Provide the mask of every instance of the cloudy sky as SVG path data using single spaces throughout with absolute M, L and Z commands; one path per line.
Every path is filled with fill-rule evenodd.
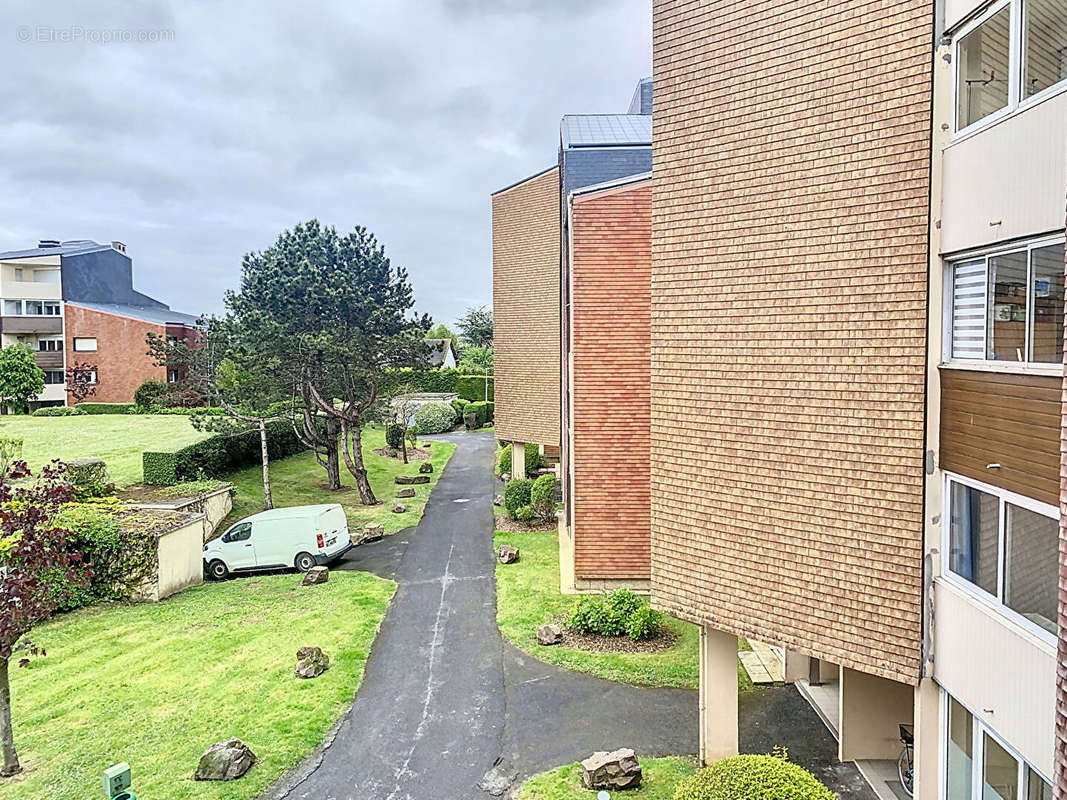
M 362 223 L 378 235 L 394 262 L 409 268 L 419 309 L 449 323 L 469 306 L 491 302 L 489 193 L 554 162 L 562 113 L 625 112 L 636 80 L 650 72 L 650 0 L 322 0 L 313 4 L 246 2 L 7 2 L 0 11 L 0 41 L 7 37 L 0 89 L 3 111 L 0 144 L 0 251 L 33 246 L 39 238 L 122 240 L 134 258 L 136 286 L 185 312 L 218 311 L 224 289 L 236 286 L 242 254 L 268 246 L 282 229 L 312 216 L 343 229 Z

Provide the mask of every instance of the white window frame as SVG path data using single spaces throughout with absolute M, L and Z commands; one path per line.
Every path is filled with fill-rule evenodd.
M 988 280 L 989 260 L 995 257 L 1023 251 L 1027 252 L 1027 327 L 1025 335 L 1025 358 L 1030 359 L 1032 347 L 1032 328 L 1034 299 L 1032 289 L 1032 250 L 1060 244 L 1067 246 L 1067 238 L 1062 233 L 1014 243 L 961 252 L 943 258 L 943 326 L 941 367 L 1013 373 L 1040 374 L 1063 376 L 1062 362 L 1009 361 L 988 359 L 961 359 L 953 357 L 953 311 L 955 266 L 970 261 L 984 260 L 986 264 L 986 274 L 985 325 L 983 335 L 983 354 L 987 353 L 989 318 Z
M 1024 29 L 1022 23 L 1025 0 L 1000 0 L 951 35 L 953 80 L 952 119 L 953 141 L 966 138 L 1007 118 L 1023 111 L 1051 97 L 1067 92 L 1067 79 L 1055 84 L 1028 98 L 1021 97 L 1025 76 L 1023 70 Z M 959 45 L 965 37 L 1006 7 L 1012 8 L 1009 32 L 1009 85 L 1008 102 L 1005 107 L 963 128 L 959 128 Z
M 1011 622 L 1044 641 L 1055 646 L 1058 640 L 1058 635 L 1049 631 L 1008 606 L 1003 600 L 1006 576 L 1007 556 L 1005 551 L 1007 514 L 1005 505 L 1009 504 L 1055 520 L 1059 524 L 1059 508 L 977 480 L 946 471 L 943 475 L 943 490 L 941 558 L 940 577 L 950 584 L 983 603 Z M 953 482 L 990 494 L 998 499 L 997 594 L 992 594 L 951 570 L 951 486 Z
M 972 709 L 941 687 L 940 692 L 939 717 L 939 788 L 938 795 L 941 800 L 948 800 L 949 708 L 950 697 L 971 715 L 972 723 L 971 788 L 971 800 L 982 800 L 984 783 L 983 771 L 985 755 L 985 735 L 989 736 L 1018 762 L 1017 782 L 1018 796 L 1021 800 L 1027 800 L 1029 775 L 1028 768 L 1041 777 L 1046 782 L 1052 786 L 1052 781 L 1040 770 L 1024 758 L 1020 753 L 998 734 Z
M 72 338 L 72 348 L 73 352 L 98 352 L 98 341 L 96 337 L 83 337 L 77 336 Z M 78 343 L 83 341 L 92 341 L 93 345 L 92 349 L 79 348 Z
M 58 336 L 46 336 L 38 337 L 38 343 L 37 352 L 55 352 L 64 353 L 64 338 L 60 335 Z M 54 349 L 46 349 L 42 350 L 40 347 L 40 342 L 56 342 L 57 344 Z
M 98 373 L 96 369 L 84 370 L 78 369 L 73 371 L 72 379 L 74 383 L 79 383 L 82 385 L 88 385 L 93 386 L 98 384 Z M 78 381 L 76 377 L 81 374 L 87 374 L 91 376 L 91 380 L 85 381 Z

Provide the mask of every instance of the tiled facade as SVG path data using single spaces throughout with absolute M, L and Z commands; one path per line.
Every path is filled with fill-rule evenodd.
M 571 303 L 570 330 L 572 373 L 568 383 L 572 416 L 569 427 L 573 439 L 570 446 L 572 490 L 569 494 L 574 546 L 575 577 L 579 580 L 649 580 L 650 537 L 649 453 L 649 375 L 651 232 L 651 187 L 648 179 L 575 197 L 572 202 L 571 220 L 572 242 L 569 273 Z
M 718 629 L 776 643 L 870 674 L 909 683 L 918 681 L 921 628 L 925 350 L 932 18 L 929 2 L 829 4 L 807 0 L 773 0 L 761 3 L 655 1 L 653 13 L 655 94 L 651 328 L 652 571 L 654 604 L 667 612 Z
M 496 436 L 501 440 L 533 443 L 558 448 L 560 444 L 560 269 L 561 235 L 559 170 L 554 167 L 493 195 L 492 200 L 495 415 Z
M 1056 800 L 1067 800 L 1067 389 L 1065 389 L 1061 413 L 1062 428 L 1061 449 L 1060 500 L 1059 607 L 1059 635 L 1056 668 L 1057 687 L 1056 726 L 1053 785 Z

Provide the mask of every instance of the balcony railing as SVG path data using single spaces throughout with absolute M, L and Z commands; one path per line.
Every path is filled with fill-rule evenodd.
M 63 318 L 58 316 L 0 316 L 0 332 L 7 334 L 61 334 L 63 330 Z

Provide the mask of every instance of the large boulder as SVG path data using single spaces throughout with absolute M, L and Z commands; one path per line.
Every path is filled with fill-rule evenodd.
M 351 543 L 356 546 L 381 540 L 385 536 L 384 528 L 381 524 L 372 522 L 366 524 L 362 530 L 350 534 Z
M 302 583 L 303 586 L 309 586 L 327 583 L 329 577 L 329 571 L 327 567 L 323 566 L 314 566 L 304 576 Z
M 517 562 L 519 559 L 520 552 L 518 548 L 507 544 L 503 544 L 498 548 L 497 557 L 501 564 L 511 564 Z
M 429 474 L 434 472 L 434 468 L 432 462 L 426 461 L 421 463 L 419 467 L 419 473 L 424 474 Z
M 609 752 L 599 751 L 581 762 L 583 787 L 593 790 L 621 790 L 639 787 L 642 779 L 642 769 L 634 751 L 628 747 Z
M 199 781 L 224 781 L 235 780 L 243 776 L 256 763 L 256 756 L 244 742 L 236 738 L 212 744 L 201 757 L 193 779 Z
M 538 644 L 544 646 L 549 646 L 558 644 L 562 641 L 563 633 L 561 626 L 554 624 L 546 624 L 537 629 L 536 636 Z
M 430 482 L 429 476 L 425 475 L 417 475 L 413 476 L 403 475 L 399 475 L 394 478 L 394 482 L 399 485 L 425 484 Z
M 303 646 L 297 652 L 297 661 L 295 671 L 296 677 L 307 679 L 318 677 L 329 668 L 329 658 L 319 647 Z
M 411 498 L 416 496 L 416 490 L 412 487 L 404 487 L 397 490 L 396 495 L 397 498 Z

